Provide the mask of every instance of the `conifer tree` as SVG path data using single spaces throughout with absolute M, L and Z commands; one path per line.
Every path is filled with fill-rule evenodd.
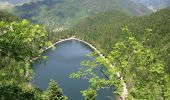
M 43 99 L 46 100 L 67 100 L 67 97 L 65 96 L 63 96 L 63 92 L 61 88 L 59 87 L 58 83 L 53 80 L 51 80 L 49 84 L 49 85 L 48 89 L 44 92 L 44 96 Z

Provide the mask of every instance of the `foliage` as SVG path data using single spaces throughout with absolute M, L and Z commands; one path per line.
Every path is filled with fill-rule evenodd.
M 90 89 L 83 91 L 82 90 L 82 94 L 85 98 L 85 100 L 95 100 L 95 98 L 97 95 L 96 91 L 90 88 Z
M 47 39 L 46 38 L 47 34 L 46 36 L 47 31 L 43 28 L 41 26 L 37 25 L 30 24 L 27 20 L 24 20 L 20 22 L 12 22 L 10 23 L 0 22 L 0 27 L 1 31 L 0 36 L 1 34 L 0 42 L 1 48 L 0 46 L 1 56 L 2 58 L 8 56 L 15 59 L 16 60 L 21 61 L 25 60 L 26 61 L 33 59 L 31 58 L 34 57 L 38 56 L 40 48 L 41 50 L 43 46 L 47 46 L 52 44 L 50 42 L 46 42 Z
M 42 99 L 47 100 L 67 100 L 67 97 L 65 96 L 63 96 L 63 91 L 62 90 L 57 83 L 53 80 L 51 80 L 49 84 L 49 85 L 48 89 L 44 92 L 44 97 L 43 95 L 44 98 Z
M 3 100 L 13 100 L 20 99 L 20 100 L 22 99 L 27 100 L 40 99 L 41 97 L 41 92 L 35 89 L 27 83 L 25 83 L 21 85 L 15 84 L 4 84 L 2 85 L 1 83 L 0 87 L 0 91 L 1 91 L 0 95 L 0 99 Z
M 143 45 L 146 40 L 147 38 L 148 40 L 148 34 L 146 34 L 142 43 L 138 42 L 133 36 L 129 36 L 128 39 L 122 42 L 115 44 L 115 46 L 113 50 L 108 56 L 109 62 L 112 62 L 120 73 L 128 84 L 129 93 L 129 97 L 131 97 L 137 99 L 157 99 L 161 100 L 168 99 L 169 95 L 165 95 L 170 92 L 168 89 L 169 89 L 168 84 L 169 80 L 168 76 L 165 71 L 165 67 L 163 61 L 160 60 L 157 56 L 157 54 L 154 54 L 153 51 L 148 48 L 145 48 Z M 126 27 L 124 30 L 124 31 L 130 34 L 130 33 Z M 150 34 L 151 29 L 150 31 L 149 29 L 145 32 Z
M 0 75 L 0 91 L 1 91 L 0 95 L 0 99 L 37 99 L 41 97 L 41 92 L 33 86 L 29 84 L 28 84 L 32 76 L 32 70 L 30 66 L 31 62 L 30 61 L 36 57 L 38 57 L 40 53 L 40 50 L 50 45 L 51 45 L 51 43 L 48 39 L 48 33 L 43 26 L 33 24 L 26 20 L 18 21 L 12 21 L 11 23 L 11 20 L 15 20 L 15 16 L 14 18 L 9 16 L 4 16 L 2 17 L 6 17 L 7 20 L 3 20 L 4 18 L 1 19 L 0 24 Z
M 121 96 L 123 91 L 123 84 L 117 74 L 118 72 L 124 79 L 125 83 L 127 83 L 128 89 L 128 95 L 127 99 L 153 99 L 153 100 L 157 99 L 162 100 L 169 99 L 170 95 L 169 96 L 170 90 L 169 83 L 169 79 L 168 75 L 165 71 L 165 66 L 163 62 L 159 58 L 152 50 L 143 46 L 144 43 L 148 38 L 151 34 L 150 35 L 151 30 L 149 29 L 146 30 L 146 34 L 144 38 L 144 41 L 141 42 L 137 41 L 135 37 L 133 37 L 131 32 L 126 28 L 122 30 L 129 36 L 121 42 L 116 43 L 112 50 L 108 55 L 106 58 L 98 57 L 93 61 L 88 61 L 84 64 L 83 65 L 87 66 L 85 69 L 71 75 L 72 78 L 76 78 L 87 77 L 89 78 L 90 85 L 89 87 L 94 89 L 96 91 L 100 90 L 102 88 L 111 88 L 114 94 L 115 92 Z M 96 70 L 101 70 L 106 77 L 102 77 L 96 74 Z M 90 91 L 85 91 L 86 94 L 90 93 Z M 114 86 L 117 89 L 112 89 Z M 101 64 L 104 66 L 99 66 Z M 80 77 L 75 77 L 75 76 L 79 76 Z

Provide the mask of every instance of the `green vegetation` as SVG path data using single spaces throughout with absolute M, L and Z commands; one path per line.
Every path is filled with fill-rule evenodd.
M 116 43 L 112 50 L 104 60 L 102 57 L 98 57 L 93 61 L 87 61 L 83 62 L 83 65 L 87 67 L 83 70 L 80 70 L 79 72 L 71 74 L 70 77 L 73 78 L 80 78 L 84 77 L 89 78 L 90 86 L 89 85 L 90 90 L 85 90 L 83 93 L 84 96 L 91 94 L 92 95 L 97 91 L 104 88 L 108 88 L 112 89 L 112 92 L 117 94 L 122 97 L 123 88 L 123 84 L 119 77 L 117 75 L 117 71 L 123 77 L 125 82 L 127 83 L 128 93 L 127 99 L 129 100 L 140 99 L 144 99 L 149 100 L 147 99 L 155 100 L 157 99 L 162 100 L 166 100 L 170 99 L 170 86 L 168 86 L 170 81 L 168 75 L 165 71 L 165 66 L 163 62 L 159 58 L 156 53 L 155 55 L 152 50 L 146 47 L 144 47 L 145 42 L 150 38 L 151 34 L 151 30 L 150 29 L 146 30 L 145 38 L 144 36 L 143 38 L 144 40 L 140 42 L 137 41 L 135 37 L 133 37 L 131 32 L 126 28 L 122 29 L 128 36 L 123 41 Z M 100 77 L 96 72 L 96 70 L 102 70 L 103 74 L 108 77 Z M 113 88 L 115 86 L 116 90 Z M 88 99 L 86 100 L 90 100 L 92 99 Z
M 124 13 L 116 10 L 115 10 L 104 13 L 101 13 L 96 16 L 92 17 L 88 17 L 87 19 L 82 21 L 71 29 L 69 30 L 70 32 L 65 31 L 67 32 L 65 33 L 70 33 L 71 35 L 75 35 L 80 38 L 83 39 L 92 44 L 96 47 L 104 50 L 99 50 L 101 51 L 105 51 L 105 53 L 107 53 L 113 49 L 109 47 L 111 47 L 116 43 L 118 39 L 122 38 L 124 35 L 121 31 L 121 30 L 124 25 L 123 23 L 129 19 L 131 17 Z
M 24 4 L 21 6 L 17 6 L 13 12 L 22 18 L 26 18 L 32 20 L 33 22 L 37 22 L 46 26 L 51 30 L 54 30 L 58 28 L 66 28 L 74 25 L 85 18 L 89 16 L 92 16 L 98 13 L 108 11 L 114 9 L 120 10 L 130 15 L 140 15 L 149 14 L 151 11 L 145 7 L 139 4 L 137 4 L 130 0 L 104 0 L 106 1 L 100 0 L 47 0 L 41 0 L 43 1 L 33 2 L 35 3 Z
M 49 38 L 48 32 L 47 32 L 45 28 L 39 25 L 33 24 L 26 20 L 19 20 L 19 18 L 15 16 L 9 14 L 1 13 L 0 22 L 0 74 L 0 99 L 3 100 L 9 100 L 22 99 L 26 100 L 35 99 L 37 100 L 42 99 L 42 91 L 39 90 L 29 83 L 33 75 L 32 72 L 31 65 L 30 65 L 32 60 L 37 57 L 41 58 L 45 58 L 38 55 L 40 55 L 40 51 L 51 44 L 51 43 L 48 38 Z
M 63 91 L 62 90 L 57 83 L 53 80 L 51 80 L 49 84 L 49 85 L 48 89 L 44 92 L 44 100 L 67 100 L 67 97 L 65 96 L 63 96 Z
M 99 49 L 106 57 L 106 59 L 109 64 L 99 58 L 98 57 L 95 61 L 82 63 L 87 67 L 87 70 L 81 71 L 77 73 L 73 73 L 70 77 L 76 78 L 80 78 L 85 76 L 90 78 L 89 82 L 91 83 L 90 88 L 97 91 L 102 88 L 111 87 L 115 86 L 118 89 L 112 91 L 121 95 L 122 91 L 122 85 L 120 79 L 116 76 L 116 72 L 120 72 L 120 75 L 124 77 L 125 83 L 127 83 L 127 87 L 129 91 L 128 98 L 126 99 L 156 99 L 163 100 L 169 99 L 170 87 L 169 74 L 170 76 L 170 65 L 169 67 L 170 59 L 169 51 L 170 49 L 170 28 L 169 30 L 170 22 L 170 8 L 167 8 L 152 14 L 148 16 L 136 17 L 132 17 L 118 11 L 115 11 L 98 14 L 98 16 L 90 17 L 83 21 L 78 24 L 71 29 L 64 32 L 70 35 L 74 35 L 90 43 Z M 95 74 L 94 71 L 101 68 L 98 66 L 98 62 L 106 66 L 103 71 L 108 77 L 108 79 L 102 78 Z M 127 33 L 121 31 L 121 28 L 126 26 L 133 32 L 126 31 Z M 109 68 L 110 64 L 114 65 L 114 69 Z
M 95 100 L 97 93 L 100 89 L 107 88 L 112 89 L 112 92 L 122 96 L 123 87 L 123 83 L 117 75 L 118 71 L 127 85 L 128 91 L 128 95 L 127 99 L 151 99 L 168 100 L 170 96 L 170 78 L 169 80 L 170 72 L 170 27 L 170 7 L 159 11 L 148 16 L 135 17 L 130 15 L 137 15 L 151 12 L 144 7 L 135 4 L 130 1 L 126 1 L 120 0 L 119 1 L 113 0 L 102 1 L 104 0 L 93 1 L 87 0 L 83 1 L 69 0 L 59 0 L 55 1 L 53 0 L 45 1 L 45 0 L 16 7 L 15 12 L 23 18 L 28 18 L 35 22 L 46 25 L 50 30 L 59 27 L 70 27 L 71 25 L 75 25 L 74 27 L 61 33 L 60 32 L 54 33 L 50 33 L 43 27 L 39 25 L 31 23 L 29 21 L 21 19 L 8 13 L 0 12 L 0 87 L 0 99 L 38 99 L 57 100 L 59 99 L 64 100 L 68 99 L 63 94 L 62 90 L 55 81 L 51 81 L 48 88 L 44 93 L 29 83 L 32 77 L 32 70 L 30 66 L 31 62 L 35 57 L 44 58 L 40 56 L 40 51 L 54 42 L 64 37 L 68 37 L 74 35 L 90 43 L 99 49 L 106 57 L 105 59 L 98 57 L 92 61 L 85 61 L 82 63 L 86 68 L 76 73 L 71 74 L 70 78 L 77 78 L 88 77 L 90 85 L 88 89 L 84 91 L 80 91 L 86 100 Z M 106 77 L 100 77 L 95 71 L 98 70 L 102 71 Z M 124 26 L 123 32 L 121 31 Z M 94 17 L 87 17 L 92 16 Z
M 90 88 L 90 89 L 83 91 L 82 90 L 82 94 L 85 98 L 85 100 L 95 100 L 95 99 L 97 95 L 96 91 Z
M 169 66 L 168 66 L 170 62 L 170 57 L 168 53 L 170 52 L 170 27 L 169 29 L 170 23 L 170 8 L 167 8 L 152 14 L 148 16 L 135 17 L 131 17 L 122 12 L 118 11 L 113 11 L 99 14 L 96 16 L 87 18 L 86 20 L 82 21 L 71 29 L 67 31 L 65 31 L 65 33 L 69 33 L 70 35 L 74 35 L 90 43 L 99 49 L 106 55 L 113 49 L 111 48 L 115 43 L 125 39 L 123 38 L 128 36 L 122 32 L 121 29 L 126 26 L 132 31 L 134 37 L 141 41 L 143 38 L 145 34 L 145 29 L 149 28 L 153 30 L 152 33 L 152 38 L 145 43 L 144 46 L 151 48 L 153 51 L 159 53 L 156 55 L 160 55 L 160 59 L 161 59 L 166 62 L 166 67 L 168 72 L 170 73 Z

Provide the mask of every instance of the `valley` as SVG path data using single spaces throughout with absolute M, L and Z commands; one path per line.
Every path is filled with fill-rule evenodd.
M 31 100 L 87 100 L 134 100 L 138 99 L 153 100 L 170 100 L 170 25 L 170 4 L 169 0 L 117 0 L 49 0 L 0 0 L 1 9 L 0 14 L 0 92 L 0 100 L 13 100 L 17 99 Z

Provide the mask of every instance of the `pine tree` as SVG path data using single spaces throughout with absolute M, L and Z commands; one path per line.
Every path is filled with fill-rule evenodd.
M 62 88 L 59 87 L 58 83 L 53 80 L 51 80 L 49 84 L 49 85 L 48 89 L 44 92 L 44 96 L 43 99 L 46 100 L 67 100 L 67 97 L 62 95 L 64 94 L 63 93 Z

